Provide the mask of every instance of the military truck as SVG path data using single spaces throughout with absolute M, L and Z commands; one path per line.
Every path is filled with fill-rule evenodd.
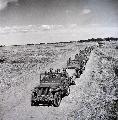
M 67 68 L 66 69 L 69 75 L 70 72 L 71 70 L 71 76 L 70 77 L 76 76 L 74 77 L 79 78 L 85 68 L 85 60 L 81 60 L 81 57 L 80 59 L 76 59 L 77 54 L 76 53 L 75 58 L 73 61 L 70 57 L 69 60 L 67 62 Z M 73 72 L 72 73 L 72 71 L 73 71 Z M 69 71 L 69 72 L 68 72 L 68 71 Z
M 70 80 L 64 73 L 54 72 L 44 72 L 46 73 L 41 73 L 40 76 L 40 85 L 34 88 L 33 93 L 32 91 L 31 102 L 31 106 L 38 105 L 49 105 L 47 106 L 53 105 L 54 107 L 58 107 L 60 105 L 61 101 L 64 96 L 68 96 L 70 93 Z
M 69 58 L 69 60 L 67 62 L 67 70 L 66 70 L 70 75 L 70 77 L 74 77 L 75 76 L 77 78 L 79 78 L 81 74 L 82 74 L 85 69 L 85 66 L 89 58 L 90 54 L 93 49 L 93 47 L 86 47 L 84 50 L 80 50 L 79 54 L 76 54 L 74 59 Z

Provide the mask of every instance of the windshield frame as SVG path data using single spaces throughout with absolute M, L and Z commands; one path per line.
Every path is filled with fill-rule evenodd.
M 45 73 L 47 74 L 43 73 L 41 74 L 40 75 L 40 83 L 60 83 L 61 81 L 62 74 L 60 73 Z

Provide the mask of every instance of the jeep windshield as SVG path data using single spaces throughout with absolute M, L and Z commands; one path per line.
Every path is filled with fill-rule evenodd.
M 50 73 L 52 74 L 41 74 L 40 77 L 40 83 L 60 83 L 61 81 L 61 74 L 57 73 L 59 74 L 55 73 Z

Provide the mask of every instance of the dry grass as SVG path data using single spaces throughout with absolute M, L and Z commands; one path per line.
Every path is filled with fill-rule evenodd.
M 25 117 L 30 114 L 37 114 L 37 118 L 40 118 L 40 114 L 44 117 L 45 114 L 48 119 L 60 118 L 64 118 L 70 120 L 107 120 L 111 119 L 116 120 L 118 115 L 118 77 L 115 73 L 116 69 L 118 65 L 118 52 L 116 48 L 118 42 L 106 42 L 105 45 L 100 48 L 95 47 L 96 51 L 95 49 L 91 54 L 88 62 L 87 63 L 86 68 L 84 72 L 80 78 L 76 80 L 76 86 L 72 86 L 71 93 L 67 98 L 62 101 L 61 105 L 58 109 L 56 108 L 44 108 L 46 107 L 32 108 L 30 106 L 30 96 L 31 90 L 35 85 L 39 84 L 39 76 L 40 72 L 47 70 L 51 67 L 56 69 L 66 66 L 66 62 L 68 58 L 74 55 L 87 46 L 96 46 L 96 43 L 76 43 L 60 45 L 44 45 L 46 44 L 40 45 L 20 46 L 16 46 L 4 47 L 0 48 L 0 117 L 3 118 L 5 117 L 11 119 L 7 116 L 12 116 L 15 120 L 15 113 L 16 111 L 18 118 L 16 119 L 20 120 L 21 117 L 24 119 L 30 119 Z M 24 110 L 26 113 L 21 113 L 17 111 Z M 24 116 L 20 116 L 20 114 L 23 114 Z M 18 109 L 17 106 L 21 106 Z

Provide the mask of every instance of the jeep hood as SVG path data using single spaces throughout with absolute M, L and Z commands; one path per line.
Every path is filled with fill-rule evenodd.
M 60 84 L 61 83 L 40 83 L 40 87 L 58 87 Z

